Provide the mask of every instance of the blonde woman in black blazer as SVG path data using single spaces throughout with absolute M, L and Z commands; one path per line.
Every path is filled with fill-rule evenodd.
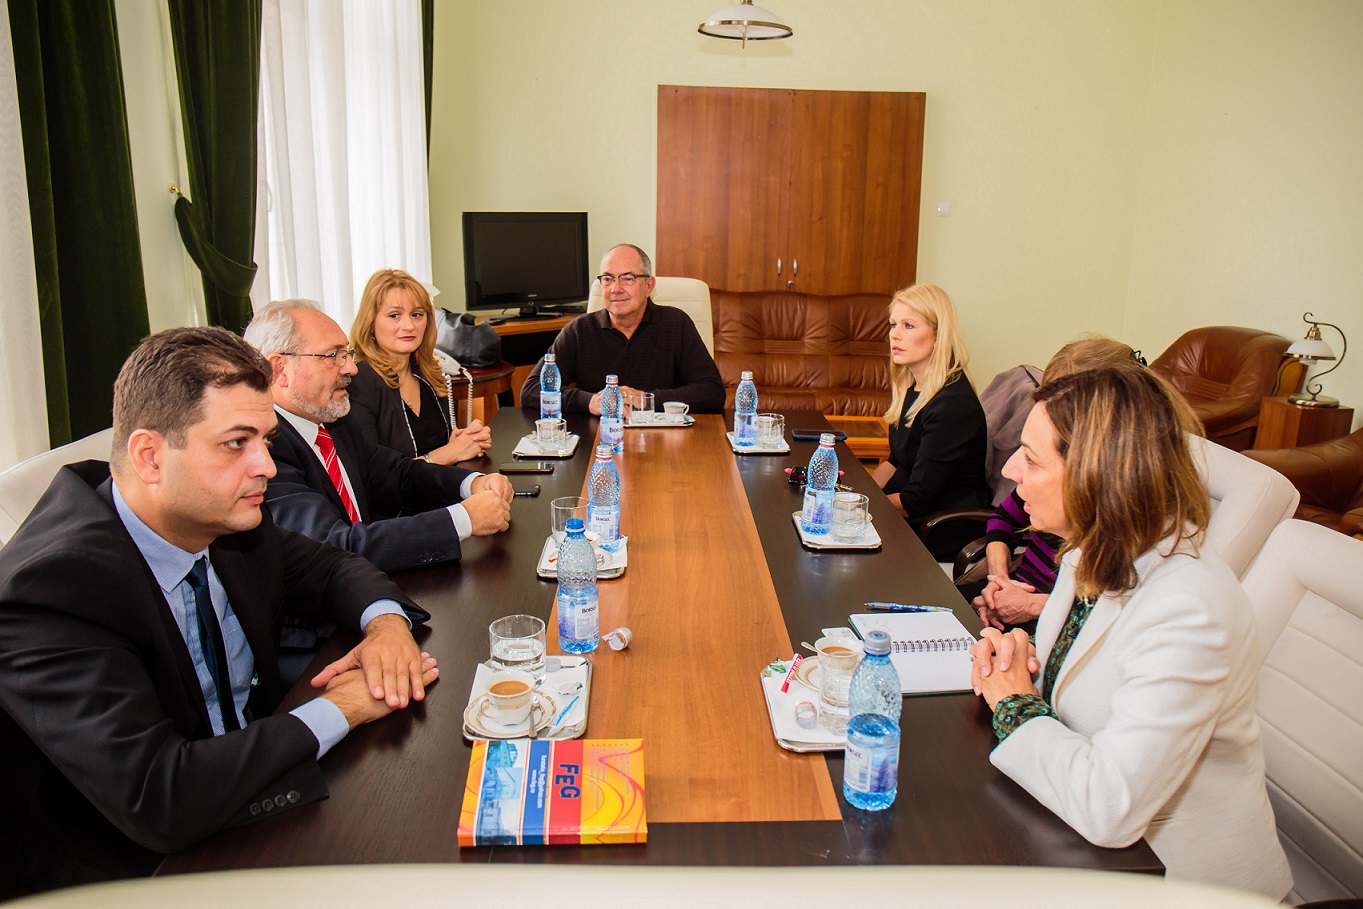
M 401 270 L 387 269 L 376 272 L 367 283 L 349 339 L 356 351 L 358 371 L 349 388 L 352 412 L 342 420 L 368 444 L 392 448 L 404 456 L 447 465 L 480 457 L 490 445 L 490 430 L 476 419 L 462 430 L 453 425 L 450 415 L 450 388 L 433 353 L 437 331 L 431 298 L 423 285 Z

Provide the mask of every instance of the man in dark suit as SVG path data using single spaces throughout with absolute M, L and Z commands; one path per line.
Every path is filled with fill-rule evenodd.
M 460 541 L 471 535 L 489 535 L 508 528 L 513 490 L 507 478 L 406 458 L 389 448 L 366 442 L 340 419 L 350 411 L 347 387 L 357 370 L 344 331 L 312 301 L 290 300 L 271 303 L 254 316 L 244 335 L 270 362 L 273 372 L 271 388 L 281 424 L 272 449 L 279 473 L 268 484 L 266 498 L 279 525 L 362 555 L 386 572 L 460 559 Z
M 409 622 L 429 617 L 367 561 L 278 528 L 261 508 L 267 479 L 275 473 L 268 446 L 277 421 L 269 391 L 270 367 L 251 347 L 224 329 L 173 329 L 148 338 L 127 360 L 115 385 L 113 463 L 90 461 L 63 468 L 0 557 L 0 796 L 6 821 L 0 825 L 0 874 L 36 890 L 153 871 L 162 854 L 186 847 L 226 826 L 251 821 L 327 796 L 317 760 L 352 728 L 422 699 L 437 670 L 412 639 Z M 285 691 L 276 666 L 275 638 L 285 603 L 292 609 L 325 616 L 364 635 L 359 645 L 312 680 L 320 695 L 290 712 L 272 715 Z

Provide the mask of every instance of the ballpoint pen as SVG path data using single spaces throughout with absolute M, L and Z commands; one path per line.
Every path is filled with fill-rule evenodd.
M 924 605 L 915 605 L 876 601 L 863 603 L 866 607 L 875 610 L 916 613 L 939 612 L 953 612 L 950 607 Z

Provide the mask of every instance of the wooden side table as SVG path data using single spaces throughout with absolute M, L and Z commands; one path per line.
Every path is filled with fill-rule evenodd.
M 859 460 L 874 460 L 877 464 L 889 457 L 889 443 L 886 423 L 882 417 L 846 415 L 826 415 L 825 418 L 833 428 L 847 434 L 846 445 Z
M 1332 408 L 1308 407 L 1293 404 L 1285 397 L 1269 397 L 1262 400 L 1254 449 L 1293 448 L 1342 437 L 1351 431 L 1354 408 L 1341 406 Z

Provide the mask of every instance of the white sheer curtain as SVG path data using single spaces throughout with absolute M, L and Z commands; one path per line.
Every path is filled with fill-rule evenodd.
M 49 449 L 35 265 L 10 26 L 7 4 L 0 7 L 0 274 L 5 278 L 0 283 L 0 398 L 0 470 Z
M 269 299 L 300 297 L 315 299 L 348 331 L 365 283 L 376 269 L 400 267 L 428 285 L 432 278 L 426 166 L 422 32 L 420 0 L 264 0 L 263 10 L 256 260 L 260 268 L 251 296 L 257 309 Z

